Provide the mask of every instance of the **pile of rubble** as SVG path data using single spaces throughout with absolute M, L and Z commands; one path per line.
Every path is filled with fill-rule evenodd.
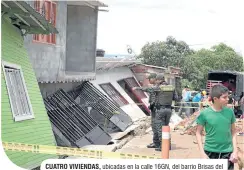
M 175 126 L 174 130 L 182 130 L 182 133 L 181 134 L 195 135 L 196 133 L 197 126 L 196 125 L 196 121 L 195 121 L 199 113 L 197 112 L 195 113 L 189 117 L 184 119 L 180 122 L 179 123 L 179 124 Z M 205 135 L 205 132 L 203 132 L 202 135 Z
M 193 114 L 189 117 L 185 118 L 181 121 L 175 126 L 175 130 L 183 129 L 191 125 L 194 121 L 195 120 L 196 120 L 198 114 L 196 113 Z
M 192 135 L 195 136 L 196 135 L 197 127 L 198 126 L 193 126 L 191 127 L 184 132 L 184 134 Z M 206 134 L 204 130 L 202 132 L 202 136 L 205 136 Z
M 196 120 L 198 114 L 196 113 L 194 114 L 188 118 L 183 119 L 182 121 L 177 124 L 174 128 L 174 130 L 180 130 L 183 132 L 180 134 L 184 135 L 182 134 L 195 135 L 196 133 L 197 128 L 196 124 L 197 125 L 195 120 Z M 236 130 L 238 134 L 242 134 L 244 133 L 243 120 L 244 119 L 237 119 L 236 124 Z M 202 135 L 205 136 L 205 132 L 203 131 Z

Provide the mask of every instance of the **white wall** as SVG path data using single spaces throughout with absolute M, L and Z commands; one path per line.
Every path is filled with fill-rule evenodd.
M 126 105 L 121 107 L 122 110 L 129 115 L 132 119 L 133 120 L 137 120 L 135 119 L 141 118 L 146 116 L 145 114 L 135 103 L 127 94 L 124 90 L 117 82 L 118 81 L 122 79 L 130 77 L 134 77 L 133 73 L 131 71 L 128 67 L 121 67 L 119 68 L 115 68 L 108 71 L 101 71 L 96 73 L 96 80 L 91 81 L 92 84 L 96 87 L 102 92 L 106 95 L 107 95 L 99 85 L 100 84 L 107 83 L 111 83 L 116 89 L 116 90 L 130 103 Z M 148 104 L 148 98 L 143 99 L 143 101 L 147 106 Z

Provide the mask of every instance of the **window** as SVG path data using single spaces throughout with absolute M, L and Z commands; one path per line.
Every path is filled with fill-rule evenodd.
M 134 77 L 132 77 L 124 79 L 128 86 L 132 89 L 134 87 L 138 87 L 139 85 L 135 79 Z M 143 91 L 141 90 L 134 90 L 134 92 L 138 97 L 142 99 L 147 97 Z
M 56 24 L 56 8 L 57 4 L 52 1 L 48 0 L 35 0 L 34 2 L 34 6 L 35 10 L 44 16 L 45 16 L 46 20 L 47 20 L 51 23 L 52 23 L 55 28 Z M 41 34 L 35 34 L 33 38 L 35 40 L 33 41 L 40 42 L 54 44 L 56 44 L 56 34 L 43 35 Z
M 22 71 L 21 72 L 21 67 L 17 65 L 4 62 L 3 63 L 4 72 L 6 83 L 7 89 L 9 97 L 11 108 L 13 115 L 14 120 L 16 121 L 20 121 L 34 118 L 34 116 L 31 105 L 30 101 L 25 84 L 25 83 Z
M 129 104 L 127 100 L 115 89 L 111 83 L 107 83 L 105 84 L 100 84 L 100 87 L 107 93 L 109 97 L 117 103 L 120 107 L 125 105 L 128 104 Z

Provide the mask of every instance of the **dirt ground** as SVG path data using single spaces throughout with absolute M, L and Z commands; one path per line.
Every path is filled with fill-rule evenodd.
M 196 158 L 194 159 L 200 158 L 200 156 L 197 144 L 194 144 L 195 137 L 190 135 L 181 135 L 180 132 L 171 132 L 172 146 L 171 150 L 170 151 L 170 158 L 175 159 L 191 159 Z M 150 133 L 141 136 L 137 136 L 130 141 L 122 148 L 116 151 L 117 152 L 128 153 L 144 155 L 152 156 L 156 156 L 160 157 L 161 153 L 150 148 L 147 148 L 146 145 L 152 142 L 152 132 L 148 132 Z M 244 150 L 244 137 L 240 136 L 237 137 L 238 142 L 238 146 L 243 150 Z M 237 169 L 237 166 L 235 166 L 235 169 Z

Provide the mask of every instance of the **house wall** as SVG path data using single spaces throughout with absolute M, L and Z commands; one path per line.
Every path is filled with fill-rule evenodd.
M 66 72 L 70 74 L 73 72 L 95 72 L 96 41 L 97 33 L 97 21 L 98 11 L 91 8 L 87 6 L 82 6 L 68 5 L 67 14 L 67 32 L 66 55 L 67 56 L 66 63 Z
M 116 89 L 129 103 L 130 104 L 121 107 L 119 107 L 133 119 L 131 120 L 137 120 L 135 119 L 141 118 L 146 116 L 145 114 L 135 103 L 127 94 L 124 90 L 117 82 L 118 81 L 125 78 L 132 77 L 134 76 L 130 69 L 127 67 L 120 67 L 118 68 L 114 68 L 108 71 L 102 72 L 97 72 L 96 75 L 96 80 L 91 81 L 92 84 L 96 87 L 102 92 L 109 97 L 103 90 L 99 85 L 100 84 L 106 83 L 110 82 Z M 143 99 L 143 102 L 148 105 L 148 98 L 144 98 L 146 99 Z
M 25 40 L 25 44 L 27 48 L 30 59 L 35 71 L 38 82 L 44 83 L 81 81 L 86 80 L 95 79 L 95 69 L 96 47 L 97 18 L 97 11 L 91 8 L 82 6 L 73 6 L 67 5 L 67 1 L 56 1 L 57 5 L 56 23 L 56 27 L 59 33 L 56 36 L 56 44 L 50 44 L 37 42 L 33 42 L 33 35 L 28 35 Z M 34 1 L 28 2 L 34 7 Z
M 65 91 L 69 91 L 77 86 L 81 84 L 81 82 L 71 82 L 69 83 L 39 83 L 40 90 L 43 97 L 44 98 L 45 98 L 49 95 L 53 94 L 54 93 L 61 88 Z
M 1 29 L 2 33 L 2 61 L 4 61 L 15 64 L 21 66 L 27 89 L 30 100 L 34 114 L 35 118 L 33 119 L 16 122 L 14 122 L 13 118 L 8 94 L 4 75 L 2 69 L 1 78 L 1 102 L 2 106 L 1 119 L 1 135 L 2 141 L 7 142 L 16 142 L 30 144 L 39 144 L 44 145 L 55 146 L 55 141 L 51 126 L 42 98 L 35 75 L 26 50 L 24 47 L 23 37 L 21 36 L 19 31 L 16 27 L 12 26 L 5 15 L 2 19 Z M 22 152 L 5 151 L 10 160 L 15 163 L 15 164 L 24 168 L 33 168 L 40 165 L 42 161 L 47 159 L 56 157 L 57 156 L 42 154 L 38 154 Z
M 59 33 L 57 34 L 56 35 L 56 45 L 50 44 L 37 42 L 33 42 L 33 35 L 28 35 L 25 39 L 25 44 L 27 48 L 29 56 L 35 72 L 38 82 L 43 82 L 63 80 L 65 75 L 64 72 L 65 68 L 66 52 L 66 36 L 67 14 L 67 2 L 65 1 L 56 1 L 57 3 L 57 10 L 56 27 Z M 34 1 L 30 2 L 33 7 L 34 7 Z

